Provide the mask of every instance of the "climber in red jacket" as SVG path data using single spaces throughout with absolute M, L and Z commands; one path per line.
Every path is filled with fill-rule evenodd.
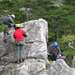
M 24 33 L 26 32 L 20 29 L 21 27 L 21 25 L 19 24 L 16 25 L 16 30 L 13 35 L 15 39 L 15 41 L 17 52 L 17 62 L 18 64 L 23 61 L 22 55 L 22 51 L 24 42 L 23 40 L 24 40 L 23 36 L 26 37 L 28 36 Z

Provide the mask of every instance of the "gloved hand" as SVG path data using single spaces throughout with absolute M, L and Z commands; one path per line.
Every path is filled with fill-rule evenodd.
M 16 29 L 16 24 L 14 24 L 14 28 L 16 31 L 17 27 Z
M 50 55 L 50 53 L 47 53 L 47 55 Z
M 27 36 L 28 38 L 28 35 Z
M 61 56 L 61 54 L 58 55 Z

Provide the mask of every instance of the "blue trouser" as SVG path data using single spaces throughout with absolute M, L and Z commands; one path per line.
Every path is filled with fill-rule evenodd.
M 56 61 L 57 55 L 58 54 L 53 54 L 52 56 L 51 54 L 51 59 L 52 61 Z

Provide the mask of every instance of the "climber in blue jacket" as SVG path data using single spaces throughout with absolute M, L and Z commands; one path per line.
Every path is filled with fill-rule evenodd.
M 47 50 L 48 55 L 51 55 L 51 60 L 54 61 L 56 60 L 57 56 L 58 53 L 60 57 L 61 55 L 61 51 L 59 47 L 58 48 L 58 43 L 56 41 L 55 43 L 50 45 Z M 58 52 L 59 50 L 59 54 Z

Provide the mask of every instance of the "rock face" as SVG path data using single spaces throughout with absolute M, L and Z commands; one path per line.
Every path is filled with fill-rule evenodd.
M 71 67 L 75 69 L 75 56 L 74 54 L 72 63 Z
M 65 0 L 57 0 L 55 1 L 63 2 L 63 3 L 67 1 Z
M 10 35 L 8 35 L 7 42 L 8 43 L 4 43 L 3 40 L 3 33 L 4 32 L 0 33 L 0 75 L 75 75 L 75 69 L 71 68 L 66 64 L 64 60 L 61 60 L 53 61 L 51 65 L 50 64 L 47 58 L 47 48 L 48 32 L 48 25 L 47 21 L 43 20 L 45 19 L 40 19 L 38 20 L 33 20 L 23 23 L 22 24 L 21 22 L 22 28 L 26 33 L 28 36 L 28 37 L 24 39 L 24 43 L 25 41 L 24 46 L 22 51 L 23 55 L 22 53 L 24 60 L 25 58 L 24 62 L 20 63 L 21 64 L 14 63 L 17 59 L 17 50 L 15 48 L 15 39 L 13 38 L 14 28 L 11 28 L 10 32 L 9 30 Z M 48 64 L 48 68 L 46 67 Z
M 48 31 L 48 24 L 44 19 L 40 19 L 38 20 L 34 20 L 23 23 L 21 23 L 22 27 L 23 30 L 26 31 L 27 36 L 28 35 L 27 39 L 26 37 L 24 41 L 25 43 L 22 51 L 23 53 L 23 58 L 26 60 L 22 63 L 26 63 L 24 64 L 14 64 L 14 63 L 17 59 L 17 50 L 15 48 L 15 39 L 13 38 L 13 34 L 15 30 L 14 29 L 13 27 L 9 32 L 11 35 L 8 35 L 8 39 L 7 41 L 9 42 L 5 43 L 3 41 L 3 33 L 0 34 L 0 53 L 1 51 L 0 56 L 0 61 L 1 59 L 0 66 L 1 64 L 0 69 L 1 67 L 0 71 L 0 75 L 12 75 L 12 70 L 14 74 L 13 75 L 28 75 L 26 74 L 33 75 L 46 75 L 46 71 L 45 73 L 46 68 L 47 52 L 47 47 Z M 6 65 L 7 66 L 2 66 L 2 65 Z
M 58 59 L 57 61 L 53 61 L 50 68 L 50 75 L 75 75 L 75 69 L 71 68 L 67 65 L 63 59 Z
M 28 67 L 25 63 L 24 61 L 23 63 L 19 64 L 20 65 L 14 64 L 12 63 L 5 66 L 5 65 L 0 66 L 0 75 L 28 75 Z
M 54 2 L 55 3 L 51 5 L 58 6 L 59 7 L 64 5 L 65 4 L 62 4 L 66 2 L 66 0 L 50 0 Z

